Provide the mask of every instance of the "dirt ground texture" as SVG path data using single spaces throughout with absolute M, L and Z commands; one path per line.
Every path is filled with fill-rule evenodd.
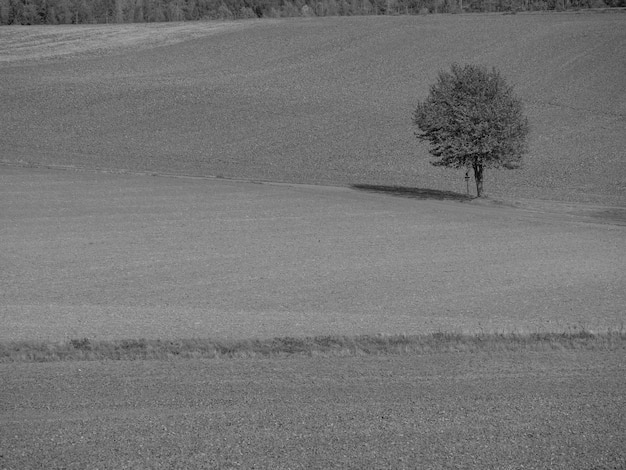
M 222 180 L 190 179 L 2 167 L 0 174 L 2 241 L 1 340 L 90 338 L 95 339 L 209 337 L 237 338 L 339 334 L 418 334 L 441 331 L 466 332 L 563 332 L 578 328 L 601 331 L 623 327 L 626 301 L 626 227 L 595 218 L 533 211 L 504 206 L 406 198 L 345 188 L 256 184 Z
M 371 468 L 576 469 L 616 469 L 625 466 L 626 413 L 624 352 L 552 351 L 544 353 L 486 354 L 436 354 L 414 357 L 322 358 L 269 360 L 108 362 L 0 365 L 0 421 L 0 467 L 17 469 L 42 468 L 153 468 L 197 468 L 356 469 Z

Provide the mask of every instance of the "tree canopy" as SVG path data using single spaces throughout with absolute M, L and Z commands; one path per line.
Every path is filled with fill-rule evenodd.
M 514 94 L 513 89 L 495 68 L 490 70 L 483 66 L 453 64 L 450 72 L 443 71 L 439 73 L 437 82 L 431 86 L 429 95 L 425 101 L 419 103 L 413 115 L 413 123 L 419 128 L 415 134 L 418 139 L 430 143 L 430 154 L 437 158 L 432 164 L 438 166 L 473 169 L 476 183 L 478 197 L 483 196 L 483 169 L 490 167 L 500 167 L 513 168 L 517 166 L 526 150 L 526 140 L 529 130 L 528 119 L 524 116 L 522 103 Z

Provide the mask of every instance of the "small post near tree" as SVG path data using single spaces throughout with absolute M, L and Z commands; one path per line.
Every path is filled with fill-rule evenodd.
M 429 142 L 431 146 L 429 153 L 438 159 L 431 164 L 438 166 L 472 169 L 476 183 L 477 197 L 484 196 L 483 180 L 484 168 L 517 168 L 522 157 L 526 150 L 526 140 L 529 130 L 528 119 L 524 116 L 522 102 L 513 94 L 513 87 L 509 85 L 496 69 L 488 70 L 485 66 L 453 64 L 450 72 L 440 72 L 436 83 L 431 86 L 429 95 L 425 101 L 418 104 L 413 116 L 413 123 L 420 129 L 414 133 L 419 140 Z

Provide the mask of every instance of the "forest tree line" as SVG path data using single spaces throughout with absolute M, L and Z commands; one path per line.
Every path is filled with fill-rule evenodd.
M 272 17 L 373 15 L 387 15 L 472 12 L 507 12 L 549 10 L 562 10 L 609 7 L 626 7 L 626 0 L 0 0 L 0 25 L 16 24 L 30 25 L 157 22 L 253 18 Z

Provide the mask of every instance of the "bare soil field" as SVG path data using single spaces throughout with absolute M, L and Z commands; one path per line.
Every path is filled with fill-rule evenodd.
M 603 219 L 566 213 L 556 214 L 495 205 L 476 205 L 469 202 L 394 197 L 381 193 L 334 187 L 258 184 L 212 179 L 175 178 L 3 167 L 0 173 L 0 218 L 2 226 L 1 319 L 0 340 L 35 340 L 210 337 L 237 338 L 339 334 L 419 334 L 435 332 L 562 332 L 577 328 L 601 331 L 623 327 L 626 301 L 626 227 Z
M 48 342 L 199 338 L 232 339 L 445 333 L 623 332 L 626 310 L 625 72 L 626 14 L 567 14 L 539 15 L 473 15 L 369 18 L 338 18 L 155 25 L 0 28 L 0 344 L 22 340 Z M 623 335 L 609 349 L 563 350 L 557 341 L 543 350 L 489 350 L 392 356 L 69 362 L 0 364 L 0 468 L 514 468 L 613 469 L 626 467 L 625 354 Z M 496 65 L 517 86 L 533 126 L 529 155 L 520 171 L 487 172 L 488 200 L 470 200 L 460 173 L 433 168 L 412 135 L 409 115 L 439 71 L 454 61 Z
M 419 17 L 353 17 L 156 25 L 109 25 L 66 27 L 5 27 L 0 30 L 0 160 L 35 165 L 62 165 L 308 183 L 396 185 L 450 191 L 465 191 L 462 174 L 430 166 L 426 147 L 416 143 L 410 117 L 417 101 L 425 97 L 439 70 L 448 68 L 453 61 L 494 65 L 514 84 L 525 105 L 532 128 L 529 153 L 520 171 L 487 172 L 486 191 L 494 197 L 559 200 L 625 206 L 626 93 L 622 78 L 626 75 L 626 13 L 584 13 L 497 15 L 435 15 Z
M 0 46 L 0 63 L 6 65 L 13 62 L 44 63 L 50 61 L 99 56 L 132 52 L 174 44 L 199 38 L 205 38 L 212 34 L 242 27 L 247 24 L 243 22 L 221 22 L 201 23 L 194 22 L 190 23 L 179 23 L 174 25 L 165 23 L 104 25 L 57 25 L 53 27 L 18 27 L 4 28 L 1 35 L 3 40 Z
M 415 357 L 319 358 L 271 360 L 94 362 L 41 364 L 0 364 L 0 467 L 11 469 L 59 468 L 140 469 L 181 468 L 354 469 L 375 468 L 482 469 L 622 469 L 626 464 L 626 411 L 626 363 L 623 352 L 560 352 L 501 354 L 437 354 Z

